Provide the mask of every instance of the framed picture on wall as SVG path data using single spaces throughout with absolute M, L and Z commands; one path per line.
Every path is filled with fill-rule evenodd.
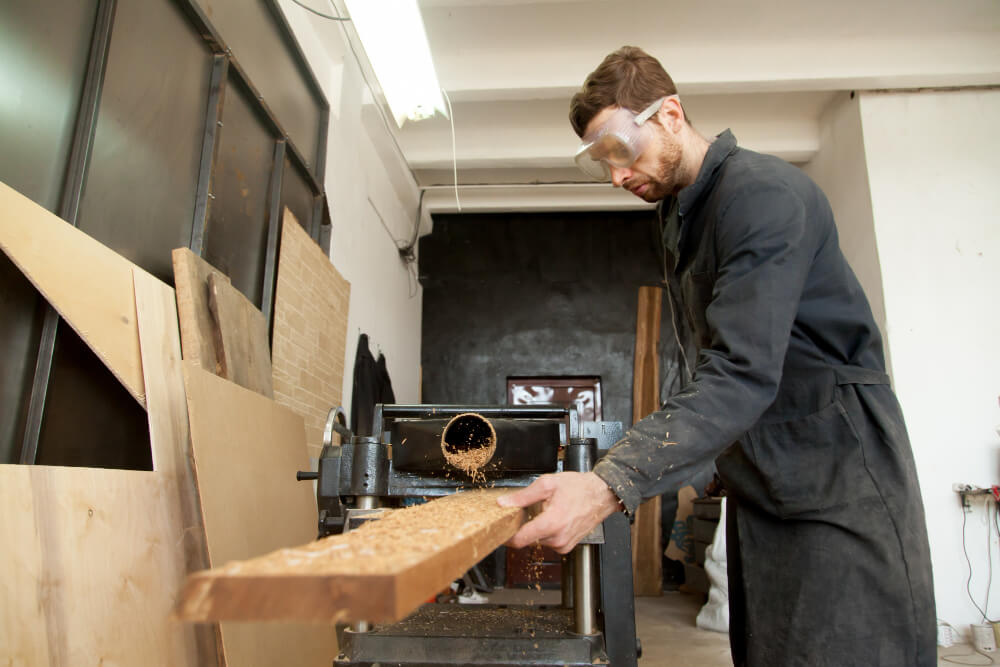
M 564 407 L 578 409 L 580 421 L 602 421 L 602 411 L 601 377 L 597 376 L 518 376 L 507 378 L 507 402 L 512 405 L 521 405 L 545 403 L 558 405 Z

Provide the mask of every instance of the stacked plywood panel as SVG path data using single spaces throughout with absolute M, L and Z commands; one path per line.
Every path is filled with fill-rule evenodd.
M 310 458 L 319 458 L 326 419 L 331 407 L 341 405 L 350 285 L 286 209 L 282 233 L 277 282 L 272 351 L 272 366 L 275 400 L 301 415 L 305 419 L 307 448 Z

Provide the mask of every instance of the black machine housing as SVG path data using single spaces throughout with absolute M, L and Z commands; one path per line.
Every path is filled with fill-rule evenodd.
M 299 479 L 316 479 L 320 537 L 349 530 L 368 518 L 375 507 L 400 505 L 415 498 L 437 497 L 478 486 L 520 488 L 544 474 L 567 470 L 586 471 L 623 435 L 620 422 L 578 422 L 576 411 L 552 405 L 497 406 L 415 405 L 376 405 L 372 436 L 345 438 L 342 445 L 332 445 L 332 430 L 347 434 L 334 421 L 337 409 L 332 410 L 323 449 L 316 474 L 302 474 Z M 616 667 L 634 667 L 641 652 L 635 631 L 629 523 L 624 515 L 618 512 L 604 521 L 564 562 L 563 599 L 560 606 L 426 604 L 400 623 L 371 626 L 360 624 L 343 632 L 335 667 L 428 667 L 533 665 L 547 667 L 612 665 Z M 496 448 L 488 462 L 472 476 L 450 464 L 445 453 L 477 447 L 492 436 Z M 585 621 L 582 606 L 593 606 L 593 625 Z M 575 569 L 584 570 L 587 581 L 572 577 Z

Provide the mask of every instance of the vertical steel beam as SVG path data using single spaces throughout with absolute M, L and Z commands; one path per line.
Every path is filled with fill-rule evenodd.
M 78 226 L 79 208 L 92 151 L 117 2 L 113 0 L 99 0 L 89 52 L 80 105 L 76 119 L 68 161 L 66 179 L 63 186 L 58 215 L 73 226 Z M 51 305 L 46 305 L 28 408 L 20 459 L 21 464 L 33 464 L 36 460 L 45 405 L 53 361 L 55 342 L 60 318 Z
M 265 259 L 261 309 L 267 320 L 268 332 L 273 332 L 273 323 L 280 234 L 283 212 L 281 201 L 286 143 L 284 139 L 278 139 L 275 143 L 269 195 L 270 206 L 268 232 Z
M 228 76 L 229 58 L 228 54 L 216 54 L 214 58 L 202 145 L 199 173 L 190 245 L 190 249 L 199 257 L 203 256 L 205 234 L 213 196 L 211 189 L 219 143 L 218 139 L 222 124 L 222 116 L 226 84 Z

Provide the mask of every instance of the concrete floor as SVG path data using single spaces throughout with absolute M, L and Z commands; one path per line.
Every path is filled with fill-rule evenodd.
M 639 663 L 640 667 L 732 667 L 727 634 L 706 631 L 696 628 L 695 621 L 702 600 L 701 596 L 691 595 L 678 592 L 665 592 L 662 597 L 646 597 L 636 598 L 636 617 L 637 633 L 643 646 L 643 656 Z M 973 665 L 1000 665 L 1000 652 L 989 655 L 975 653 L 970 645 L 957 645 L 946 649 L 938 647 L 938 667 L 952 667 L 956 664 Z M 954 661 L 945 660 L 950 656 Z

